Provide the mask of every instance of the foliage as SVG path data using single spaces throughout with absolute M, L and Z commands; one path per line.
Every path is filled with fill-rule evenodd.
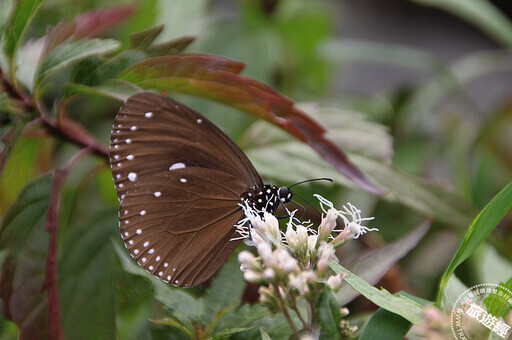
M 0 7 L 0 259 L 2 263 L 0 290 L 3 317 L 0 321 L 1 339 L 139 339 L 143 338 L 254 339 L 287 339 L 293 332 L 280 312 L 272 315 L 256 300 L 254 286 L 246 283 L 234 257 L 207 287 L 180 289 L 163 283 L 137 267 L 120 245 L 117 223 L 117 202 L 107 158 L 109 133 L 113 118 L 123 100 L 140 91 L 164 92 L 186 103 L 213 120 L 241 146 L 264 178 L 284 185 L 315 177 L 331 177 L 336 184 L 295 187 L 306 200 L 316 191 L 336 202 L 351 201 L 376 218 L 380 232 L 368 235 L 363 242 L 352 242 L 337 254 L 341 265 L 332 264 L 330 269 L 343 276 L 345 284 L 336 295 L 327 287 L 318 297 L 319 321 L 326 337 L 337 337 L 345 324 L 358 325 L 360 338 L 401 338 L 423 326 L 433 308 L 447 309 L 463 288 L 489 280 L 506 289 L 511 287 L 512 237 L 510 223 L 512 158 L 510 148 L 512 102 L 509 94 L 501 104 L 482 111 L 471 96 L 470 85 L 490 75 L 511 70 L 512 25 L 510 19 L 488 0 L 410 0 L 416 6 L 426 6 L 455 15 L 500 44 L 495 50 L 467 53 L 449 64 L 436 55 L 408 46 L 348 39 L 335 31 L 340 11 L 335 1 L 282 0 L 278 1 L 245 0 L 236 2 L 151 0 L 124 5 L 119 1 L 78 3 L 66 0 L 1 0 Z M 342 93 L 336 89 L 334 75 L 356 63 L 376 65 L 427 75 L 422 82 L 413 81 L 372 95 Z M 505 317 L 511 311 L 499 300 L 489 299 L 484 302 L 494 314 Z M 480 257 L 492 253 L 494 277 Z M 348 304 L 351 314 L 345 318 L 339 304 Z M 375 312 L 367 305 L 367 299 L 380 308 Z M 318 219 L 318 215 L 308 211 L 307 218 Z M 413 291 L 419 298 L 402 291 Z

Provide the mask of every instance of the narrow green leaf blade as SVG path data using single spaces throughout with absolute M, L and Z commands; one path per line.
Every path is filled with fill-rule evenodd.
M 89 39 L 72 42 L 63 43 L 51 51 L 42 62 L 38 71 L 37 82 L 35 83 L 39 84 L 48 76 L 52 73 L 57 71 L 74 62 L 95 55 L 103 54 L 111 52 L 115 50 L 120 46 L 120 42 L 112 39 Z
M 399 315 L 406 319 L 412 323 L 418 323 L 422 320 L 423 312 L 422 306 L 416 302 L 400 294 L 394 295 L 390 294 L 387 290 L 383 289 L 380 290 L 372 286 L 334 261 L 331 261 L 331 269 L 338 274 L 343 274 L 345 282 L 368 299 L 380 307 Z
M 359 340 L 375 340 L 373 339 L 399 340 L 403 339 L 411 327 L 411 323 L 402 317 L 385 309 L 381 308 L 374 313 L 365 328 Z
M 11 60 L 11 64 L 13 64 L 12 59 L 14 58 L 17 49 L 22 39 L 24 34 L 37 11 L 42 4 L 44 0 L 25 0 L 21 1 L 17 1 L 9 22 L 7 25 L 5 36 L 4 49 L 6 55 Z M 11 74 L 15 74 L 14 70 L 11 70 Z
M 270 336 L 265 332 L 263 328 L 261 328 L 260 331 L 261 336 L 262 340 L 271 340 Z
M 47 301 L 46 292 L 41 292 L 45 274 L 49 234 L 44 231 L 49 203 L 52 180 L 52 175 L 48 174 L 29 183 L 20 193 L 17 200 L 9 209 L 0 226 L 0 249 L 5 251 L 0 281 L 0 295 L 4 317 L 19 326 L 19 338 L 38 338 L 42 339 L 46 337 L 47 319 Z
M 493 230 L 507 212 L 512 206 L 512 181 L 499 193 L 495 196 L 487 206 L 481 211 L 473 222 L 465 236 L 457 252 L 442 277 L 438 294 L 437 304 L 441 305 L 444 290 L 451 276 L 459 265 L 463 262 L 480 246 Z

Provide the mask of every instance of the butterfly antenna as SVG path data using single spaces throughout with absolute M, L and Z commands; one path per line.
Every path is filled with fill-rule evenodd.
M 294 192 L 294 196 L 295 195 L 299 197 L 311 207 L 312 207 L 314 211 L 318 213 L 320 216 L 322 215 L 310 202 L 305 199 L 300 195 Z M 303 208 L 305 212 L 305 208 L 297 202 L 292 200 L 295 203 Z
M 294 200 L 290 200 L 293 202 L 301 208 L 302 208 L 303 211 L 301 217 L 298 219 L 301 220 L 303 218 L 306 212 L 306 211 L 305 207 L 296 201 Z
M 328 181 L 332 183 L 335 182 L 332 179 L 328 178 L 313 178 L 315 179 L 310 179 L 298 182 L 294 184 L 287 188 L 292 188 L 294 186 L 305 183 L 309 182 L 318 181 Z

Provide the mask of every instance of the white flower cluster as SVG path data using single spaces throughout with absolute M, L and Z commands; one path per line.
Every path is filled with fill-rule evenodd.
M 248 244 L 256 247 L 258 256 L 253 255 L 250 251 L 242 251 L 239 255 L 239 260 L 245 279 L 249 282 L 261 285 L 260 292 L 261 300 L 269 302 L 278 302 L 279 298 L 275 296 L 275 288 L 279 287 L 281 298 L 294 298 L 294 296 L 306 296 L 312 292 L 322 291 L 322 285 L 327 284 L 336 292 L 340 289 L 342 281 L 341 275 L 329 275 L 329 265 L 331 260 L 338 260 L 335 254 L 336 249 L 367 232 L 377 230 L 362 226 L 363 222 L 374 218 L 361 218 L 361 211 L 349 203 L 340 210 L 336 210 L 331 202 L 319 195 L 315 195 L 319 200 L 323 212 L 322 221 L 317 230 L 313 229 L 311 223 L 303 223 L 291 214 L 285 233 L 281 232 L 277 218 L 268 212 L 262 211 L 256 211 L 247 204 L 243 206 L 246 217 L 236 226 L 241 238 L 245 239 Z M 336 229 L 338 217 L 344 221 L 344 227 L 341 231 Z

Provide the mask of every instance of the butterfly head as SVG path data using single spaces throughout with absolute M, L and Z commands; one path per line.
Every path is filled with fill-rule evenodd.
M 277 191 L 277 196 L 279 200 L 283 203 L 287 203 L 288 202 L 292 199 L 293 195 L 293 193 L 288 187 L 282 186 Z

